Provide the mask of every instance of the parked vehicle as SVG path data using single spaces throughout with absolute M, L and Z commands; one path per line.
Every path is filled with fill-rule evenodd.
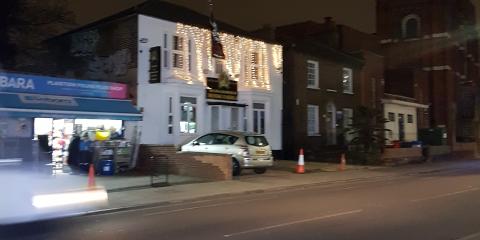
M 236 176 L 240 175 L 242 169 L 254 169 L 255 173 L 262 174 L 266 172 L 267 168 L 273 166 L 273 160 L 272 151 L 267 140 L 264 136 L 258 134 L 252 133 L 226 131 L 224 132 L 216 132 L 207 134 L 199 137 L 182 146 L 180 151 L 187 152 L 201 152 L 227 154 L 232 155 L 232 174 Z

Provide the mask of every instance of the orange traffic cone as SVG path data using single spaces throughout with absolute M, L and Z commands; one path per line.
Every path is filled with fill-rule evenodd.
M 304 162 L 304 155 L 303 148 L 301 148 L 299 153 L 298 164 L 297 163 L 296 173 L 301 174 L 305 173 Z
M 90 188 L 94 188 L 96 184 L 95 183 L 95 172 L 93 164 L 90 164 L 88 176 L 88 187 Z
M 338 168 L 339 171 L 344 171 L 346 168 L 346 160 L 344 152 L 343 154 L 342 152 L 341 157 L 340 164 Z

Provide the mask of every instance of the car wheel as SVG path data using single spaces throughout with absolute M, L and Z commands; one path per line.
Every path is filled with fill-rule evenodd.
M 263 174 L 268 170 L 265 168 L 257 168 L 253 170 L 255 171 L 254 172 L 257 174 Z
M 241 172 L 241 167 L 239 163 L 236 159 L 233 159 L 232 162 L 232 175 L 235 176 L 239 176 Z

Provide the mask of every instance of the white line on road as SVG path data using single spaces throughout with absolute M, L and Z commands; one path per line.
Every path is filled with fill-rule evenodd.
M 480 232 L 479 232 L 472 234 L 455 240 L 471 240 L 478 239 L 476 240 L 480 239 Z
M 241 203 L 254 202 L 254 201 L 269 200 L 277 198 L 275 197 L 270 197 L 266 198 L 259 198 L 246 200 L 242 201 L 238 201 L 225 203 L 213 204 L 200 206 L 194 207 L 185 208 L 172 210 L 158 212 L 146 214 L 142 215 L 144 216 L 151 216 L 167 214 L 181 212 L 185 211 L 194 210 L 198 209 L 215 207 L 220 206 L 233 205 Z
M 359 209 L 355 210 L 326 215 L 318 217 L 307 219 L 290 222 L 274 225 L 249 230 L 235 233 L 227 234 L 223 236 L 226 238 L 233 237 L 235 236 L 247 234 L 257 232 L 273 229 L 292 225 L 309 222 L 321 220 L 336 217 L 342 216 L 346 215 L 359 213 L 363 211 L 362 209 Z
M 446 197 L 457 195 L 470 192 L 476 191 L 480 190 L 479 188 L 470 188 L 465 190 L 448 193 L 434 196 L 430 197 L 423 198 L 411 200 L 411 202 L 419 202 L 423 201 L 436 199 Z

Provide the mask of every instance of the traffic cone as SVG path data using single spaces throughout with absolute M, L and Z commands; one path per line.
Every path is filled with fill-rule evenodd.
M 346 160 L 344 152 L 343 154 L 342 152 L 341 157 L 340 164 L 338 168 L 339 171 L 344 171 L 346 168 Z
M 90 188 L 94 188 L 96 184 L 95 183 L 95 172 L 93 164 L 90 164 L 88 176 L 88 187 Z
M 304 155 L 303 148 L 301 148 L 300 151 L 299 155 L 298 162 L 296 170 L 296 173 L 301 174 L 305 173 L 304 162 Z

